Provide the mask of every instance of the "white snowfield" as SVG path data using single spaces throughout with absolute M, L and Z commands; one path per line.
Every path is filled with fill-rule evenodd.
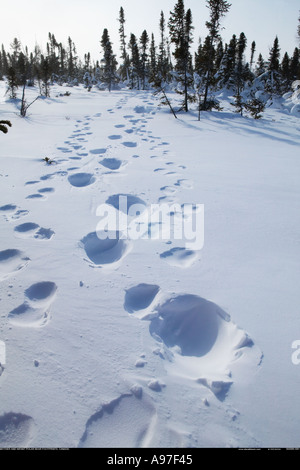
M 151 92 L 122 90 L 110 92 L 53 86 L 50 98 L 35 101 L 25 118 L 19 117 L 18 104 L 5 99 L 5 82 L 1 82 L 0 116 L 13 122 L 7 134 L 0 137 L 0 447 L 300 447 L 299 399 L 300 369 L 292 345 L 300 344 L 300 300 L 299 279 L 300 215 L 300 122 L 289 94 L 266 110 L 261 121 L 235 115 L 225 95 L 222 112 L 203 113 L 199 123 L 196 109 L 175 119 L 167 108 L 161 108 Z M 159 237 L 159 225 L 149 223 L 149 231 L 158 236 L 127 238 L 117 232 L 116 238 L 104 239 L 98 236 L 99 207 L 105 204 L 120 212 L 120 197 L 126 197 L 129 220 L 136 221 L 131 209 L 138 205 L 142 219 L 153 204 L 175 204 L 204 205 L 204 244 L 201 250 L 187 248 L 183 240 Z M 38 91 L 27 89 L 28 102 Z

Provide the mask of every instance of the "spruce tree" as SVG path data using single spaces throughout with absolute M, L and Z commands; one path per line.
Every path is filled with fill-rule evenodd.
M 42 54 L 39 70 L 40 69 L 41 88 L 42 94 L 46 97 L 50 97 L 50 89 L 51 71 L 48 57 L 44 57 Z
M 9 66 L 6 52 L 3 43 L 1 49 L 2 55 L 1 53 L 2 61 L 2 71 L 3 75 L 7 75 L 8 70 Z
M 130 62 L 130 73 L 131 89 L 135 88 L 140 89 L 140 71 L 141 67 L 140 60 L 139 50 L 136 37 L 132 32 L 130 36 L 129 48 L 131 53 Z
M 169 70 L 168 63 L 167 42 L 166 34 L 165 30 L 166 26 L 165 17 L 163 11 L 161 11 L 159 26 L 160 30 L 160 36 L 159 51 L 158 58 L 157 62 L 158 62 L 157 66 L 158 70 L 157 83 L 159 82 L 159 86 L 164 85 L 168 78 L 168 74 Z
M 156 82 L 157 82 L 158 68 L 157 60 L 156 49 L 154 34 L 152 32 L 151 36 L 150 53 L 149 72 L 149 82 L 155 86 Z
M 15 68 L 13 68 L 12 66 L 8 68 L 7 77 L 7 82 L 8 86 L 6 94 L 7 93 L 9 93 L 9 98 L 12 99 L 16 99 L 17 97 L 16 90 L 17 92 L 18 87 L 18 83 L 17 76 Z
M 282 61 L 280 65 L 281 77 L 281 92 L 284 93 L 288 91 L 290 86 L 291 80 L 290 60 L 289 56 L 287 52 L 285 52 Z
M 298 48 L 296 47 L 294 50 L 293 57 L 291 58 L 290 67 L 290 75 L 291 81 L 296 81 L 294 80 L 300 79 L 300 52 Z
M 234 94 L 235 101 L 231 104 L 236 107 L 236 112 L 243 115 L 244 104 L 243 99 L 241 94 L 244 87 L 245 81 L 244 62 L 243 64 L 244 57 L 244 53 L 246 46 L 247 42 L 245 34 L 241 32 L 237 45 L 237 57 L 235 70 L 234 75 L 234 82 L 235 96 Z
M 193 77 L 192 76 L 192 60 L 190 52 L 190 48 L 193 41 L 192 34 L 193 27 L 192 24 L 192 14 L 190 8 L 185 14 L 184 4 L 183 0 L 178 0 L 173 12 L 170 12 L 169 27 L 171 42 L 175 45 L 175 50 L 173 54 L 176 61 L 175 69 L 177 73 L 177 77 L 179 86 L 178 92 L 184 95 L 182 108 L 187 112 L 188 110 L 188 102 L 194 99 L 189 90 L 192 84 Z
M 215 43 L 219 37 L 219 33 L 222 19 L 230 9 L 231 4 L 225 0 L 206 0 L 206 5 L 210 11 L 210 20 L 205 23 L 209 31 L 209 48 L 211 52 L 209 56 L 210 57 L 209 61 L 207 74 L 204 98 L 203 109 L 209 109 L 208 102 L 208 94 L 209 88 L 212 84 L 213 70 L 213 66 L 212 53 Z
M 254 56 L 256 48 L 256 44 L 254 40 L 251 45 L 251 51 L 250 66 L 250 70 L 252 71 L 254 60 Z
M 257 77 L 265 73 L 266 71 L 266 66 L 265 62 L 261 53 L 260 52 L 257 62 L 255 72 L 256 77 Z
M 120 8 L 119 15 L 119 21 L 120 25 L 119 30 L 121 46 L 120 48 L 121 50 L 121 59 L 123 60 L 123 64 L 121 66 L 120 71 L 120 75 L 123 80 L 128 80 L 129 78 L 129 58 L 126 47 L 125 23 L 125 17 L 124 10 L 121 6 Z
M 277 35 L 274 41 L 273 46 L 270 51 L 270 53 L 268 65 L 268 70 L 278 72 L 279 70 L 279 62 L 280 54 L 279 41 Z
M 146 65 L 147 65 L 148 57 L 147 49 L 148 49 L 149 38 L 148 34 L 146 30 L 144 30 L 140 38 L 141 51 L 140 58 L 140 66 L 141 64 L 140 70 L 141 74 L 142 90 L 145 90 L 147 74 Z
M 2 58 L 2 54 L 0 51 L 0 80 L 4 79 L 3 78 L 3 69 Z
M 102 79 L 108 86 L 110 92 L 112 87 L 117 81 L 117 77 L 116 72 L 117 62 L 114 54 L 113 53 L 112 45 L 110 39 L 107 28 L 105 28 L 102 36 L 101 43 L 104 53 L 104 60 L 103 58 L 104 67 Z
M 20 41 L 16 38 L 14 38 L 12 44 L 11 42 L 10 46 L 13 52 L 12 53 L 10 56 L 11 67 L 16 68 L 17 60 L 19 55 L 21 51 L 21 45 Z
M 280 64 L 279 60 L 280 58 L 280 54 L 279 41 L 277 35 L 274 41 L 273 46 L 270 51 L 267 72 L 268 72 L 268 76 L 265 82 L 265 91 L 270 94 L 270 98 L 272 99 L 273 95 L 280 93 L 281 77 L 280 72 Z
M 235 75 L 237 60 L 237 55 L 238 41 L 236 35 L 234 34 L 231 39 L 225 51 L 218 75 L 220 86 L 225 86 L 228 88 L 234 87 L 235 79 Z

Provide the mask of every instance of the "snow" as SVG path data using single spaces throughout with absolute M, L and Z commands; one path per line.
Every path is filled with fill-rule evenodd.
M 299 169 L 299 118 L 290 94 L 266 109 L 263 118 L 258 121 L 234 114 L 226 96 L 221 96 L 223 112 L 202 113 L 199 123 L 196 109 L 175 119 L 167 108 L 160 108 L 151 91 L 88 91 L 81 87 L 51 87 L 51 98 L 36 100 L 25 119 L 18 115 L 18 103 L 5 99 L 5 82 L 0 82 L 1 119 L 11 119 L 12 126 L 6 135 L 1 134 L 0 184 L 0 447 L 298 447 L 300 426 L 298 417 L 300 376 L 293 346 L 300 336 L 299 303 Z M 205 204 L 204 244 L 202 250 L 192 249 L 181 240 L 156 237 L 124 237 L 117 230 L 115 239 L 102 239 L 99 229 L 100 209 L 105 207 L 144 227 L 150 206 L 161 203 L 178 206 Z M 153 235 L 159 233 L 158 225 L 151 221 L 149 229 Z M 36 89 L 28 90 L 28 99 L 36 97 Z

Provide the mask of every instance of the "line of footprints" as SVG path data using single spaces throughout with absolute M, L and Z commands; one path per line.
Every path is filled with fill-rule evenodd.
M 252 347 L 253 343 L 246 333 L 232 323 L 228 314 L 215 304 L 195 295 L 188 294 L 165 297 L 161 291 L 160 286 L 141 283 L 126 290 L 124 298 L 124 310 L 138 319 L 149 321 L 149 331 L 156 344 L 152 352 L 163 360 L 174 362 L 179 354 L 181 359 L 178 367 L 185 368 L 190 358 L 198 360 L 196 370 L 206 369 L 206 363 L 211 368 L 215 361 L 216 370 L 224 368 L 241 356 L 245 348 Z M 146 124 L 155 114 L 154 104 L 145 97 L 144 106 L 137 106 L 132 114 L 123 116 L 128 124 L 115 124 L 116 132 L 107 137 L 112 144 L 104 148 L 87 149 L 85 145 L 92 134 L 91 121 L 102 117 L 101 112 L 77 121 L 75 130 L 58 150 L 63 156 L 55 163 L 59 165 L 88 158 L 101 158 L 98 162 L 106 175 L 121 172 L 128 162 L 115 157 L 115 150 L 121 148 L 127 149 L 124 154 L 138 147 L 138 142 L 131 140 L 123 140 L 123 135 L 137 135 L 142 143 L 150 144 L 148 150 L 153 153 L 150 157 L 155 163 L 158 159 L 161 164 L 153 169 L 154 174 L 162 174 L 167 178 L 175 178 L 176 182 L 160 188 L 161 195 L 158 202 L 176 202 L 176 193 L 181 188 L 192 188 L 192 182 L 181 177 L 177 170 L 185 170 L 183 165 L 174 169 L 174 162 L 166 160 L 169 152 L 166 148 L 169 142 L 164 142 L 146 129 Z M 142 377 L 132 385 L 129 392 L 101 406 L 88 420 L 78 447 L 110 446 L 110 428 L 122 444 L 134 447 L 155 445 L 156 410 L 149 394 L 143 392 L 143 384 L 154 393 L 162 391 L 166 384 L 158 378 Z M 37 282 L 24 291 L 24 302 L 9 313 L 8 318 L 12 325 L 28 327 L 43 327 L 49 322 L 51 309 L 57 290 L 57 286 L 53 281 Z M 117 266 L 130 251 L 131 241 L 118 236 L 113 240 L 99 238 L 96 232 L 90 232 L 80 240 L 84 258 L 91 268 L 104 268 L 108 266 Z M 5 428 L 4 439 L 9 442 L 11 432 L 17 435 L 21 444 L 26 443 L 32 434 L 33 418 L 20 414 L 8 413 L 0 417 L 0 431 Z M 43 176 L 38 181 L 29 181 L 25 184 L 30 187 L 57 177 L 65 178 L 73 188 L 81 188 L 93 185 L 97 180 L 97 174 L 79 171 L 80 167 L 70 167 L 65 170 L 55 171 Z M 31 260 L 17 248 L 0 251 L 0 281 L 7 279 L 27 266 Z M 198 258 L 198 253 L 181 247 L 175 247 L 160 254 L 161 260 L 180 268 L 189 268 Z M 191 373 L 191 380 L 207 388 L 214 396 L 223 401 L 232 382 L 230 375 L 218 380 L 209 377 Z M 14 233 L 18 237 L 49 241 L 56 234 L 49 228 L 44 228 L 33 222 L 24 222 L 14 227 Z M 119 205 L 121 196 L 126 196 L 128 213 L 132 205 L 137 204 L 146 211 L 148 205 L 137 195 L 117 193 L 109 196 L 105 202 L 118 210 L 123 210 Z M 23 210 L 12 203 L 0 207 L 0 214 L 13 224 L 29 214 L 28 210 Z M 46 186 L 29 195 L 28 199 L 45 199 L 54 192 L 54 188 Z M 182 436 L 170 433 L 166 438 L 173 445 L 183 446 Z M 143 353 L 134 365 L 142 371 L 147 365 L 147 359 Z M 226 354 L 215 354 L 219 342 L 227 338 L 225 346 Z M 128 432 L 126 418 L 129 414 L 135 416 L 135 426 Z M 123 97 L 115 106 L 121 110 L 128 100 Z M 148 229 L 152 234 L 158 228 L 150 224 Z M 113 114 L 114 110 L 109 108 L 108 113 Z M 130 155 L 137 159 L 139 155 Z

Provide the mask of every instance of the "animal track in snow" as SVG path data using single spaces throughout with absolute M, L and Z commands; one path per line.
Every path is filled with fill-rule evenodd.
M 132 313 L 147 309 L 152 304 L 158 293 L 160 289 L 158 285 L 145 284 L 143 283 L 126 290 L 124 305 L 125 310 L 129 313 Z
M 98 149 L 93 149 L 89 151 L 91 154 L 96 155 L 102 154 L 106 153 L 107 149 L 105 148 L 96 148 Z
M 55 192 L 55 189 L 51 187 L 44 187 L 46 188 L 42 188 L 37 191 L 42 194 L 47 194 Z
M 52 179 L 56 176 L 61 176 L 63 177 L 67 175 L 67 172 L 65 171 L 58 171 L 56 172 L 44 175 L 39 179 L 42 181 L 46 181 L 50 179 Z
M 156 316 L 151 320 L 149 330 L 154 339 L 165 346 L 170 353 L 174 356 L 169 367 L 169 372 L 182 377 L 189 378 L 193 381 L 210 389 L 219 400 L 224 400 L 232 383 L 231 374 L 229 368 L 238 360 L 253 351 L 257 365 L 261 359 L 261 353 L 254 348 L 254 344 L 245 331 L 241 330 L 231 321 L 230 316 L 214 303 L 195 295 L 184 294 L 172 297 L 163 303 L 157 306 L 154 312 Z
M 94 175 L 90 173 L 77 173 L 70 175 L 68 178 L 68 180 L 72 186 L 77 187 L 84 187 L 88 186 L 92 184 L 96 181 L 96 179 Z
M 30 258 L 26 257 L 20 250 L 16 249 L 8 249 L 6 250 L 0 251 L 0 281 L 4 280 L 12 276 L 17 273 L 28 265 Z
M 28 222 L 28 223 L 21 224 L 15 227 L 14 229 L 15 235 L 21 238 L 30 238 L 32 237 L 37 239 L 46 240 L 50 240 L 54 234 L 55 232 L 52 230 L 48 228 L 44 228 L 35 223 Z
M 107 137 L 111 140 L 118 140 L 122 138 L 122 136 L 118 134 L 119 135 L 111 135 Z
M 173 195 L 177 190 L 177 189 L 171 186 L 164 186 L 159 189 L 167 195 Z
M 128 215 L 130 215 L 130 210 L 132 206 L 136 206 L 133 208 L 137 210 L 141 213 L 145 211 L 146 209 L 146 203 L 140 198 L 134 195 L 126 194 L 118 194 L 114 195 L 111 195 L 106 201 L 107 204 L 111 205 L 116 209 Z M 136 215 L 136 213 L 133 214 Z
M 126 142 L 122 142 L 122 143 L 125 147 L 132 148 L 133 148 L 137 146 L 137 143 L 132 141 L 128 141 Z
M 25 185 L 33 185 L 38 183 L 40 182 L 36 180 L 32 180 L 27 182 L 26 181 Z
M 114 238 L 104 238 L 108 235 L 104 233 L 91 232 L 82 239 L 80 243 L 81 246 L 84 250 L 88 258 L 88 261 L 94 263 L 90 266 L 95 267 L 102 267 L 106 266 L 113 265 L 123 259 L 129 251 L 130 245 L 128 241 L 120 238 L 119 232 L 114 233 Z
M 122 447 L 135 448 L 144 447 L 150 445 L 156 420 L 156 411 L 149 397 L 143 395 L 143 393 L 134 393 L 130 394 L 123 394 L 118 398 L 104 405 L 88 419 L 83 435 L 80 440 L 78 447 L 89 448 L 93 447 L 97 448 L 114 447 L 118 447 L 122 442 Z
M 27 327 L 40 327 L 46 325 L 50 318 L 50 308 L 56 294 L 57 287 L 55 283 L 47 281 L 49 282 L 41 282 L 31 285 L 25 292 L 25 302 L 10 312 L 8 316 L 11 323 L 16 326 Z
M 116 158 L 104 158 L 101 162 L 100 160 L 100 164 L 106 168 L 110 169 L 111 170 L 117 170 L 121 167 L 122 163 L 122 161 Z
M 180 179 L 173 185 L 178 186 L 188 189 L 192 189 L 193 187 L 193 183 L 190 181 L 186 179 Z
M 57 147 L 57 151 L 58 150 L 64 153 L 71 153 L 72 151 L 72 150 L 66 147 Z
M 160 258 L 165 260 L 169 265 L 184 268 L 190 267 L 199 257 L 199 254 L 195 251 L 186 249 L 182 247 L 175 247 L 167 251 L 160 254 Z
M 0 211 L 5 217 L 7 220 L 7 216 L 11 216 L 12 214 L 16 212 L 17 206 L 14 204 L 7 204 L 0 207 Z
M 5 448 L 18 448 L 20 447 L 25 448 L 29 445 L 33 438 L 35 433 L 35 427 L 33 419 L 25 414 L 9 412 L 4 414 L 0 416 L 0 447 Z

